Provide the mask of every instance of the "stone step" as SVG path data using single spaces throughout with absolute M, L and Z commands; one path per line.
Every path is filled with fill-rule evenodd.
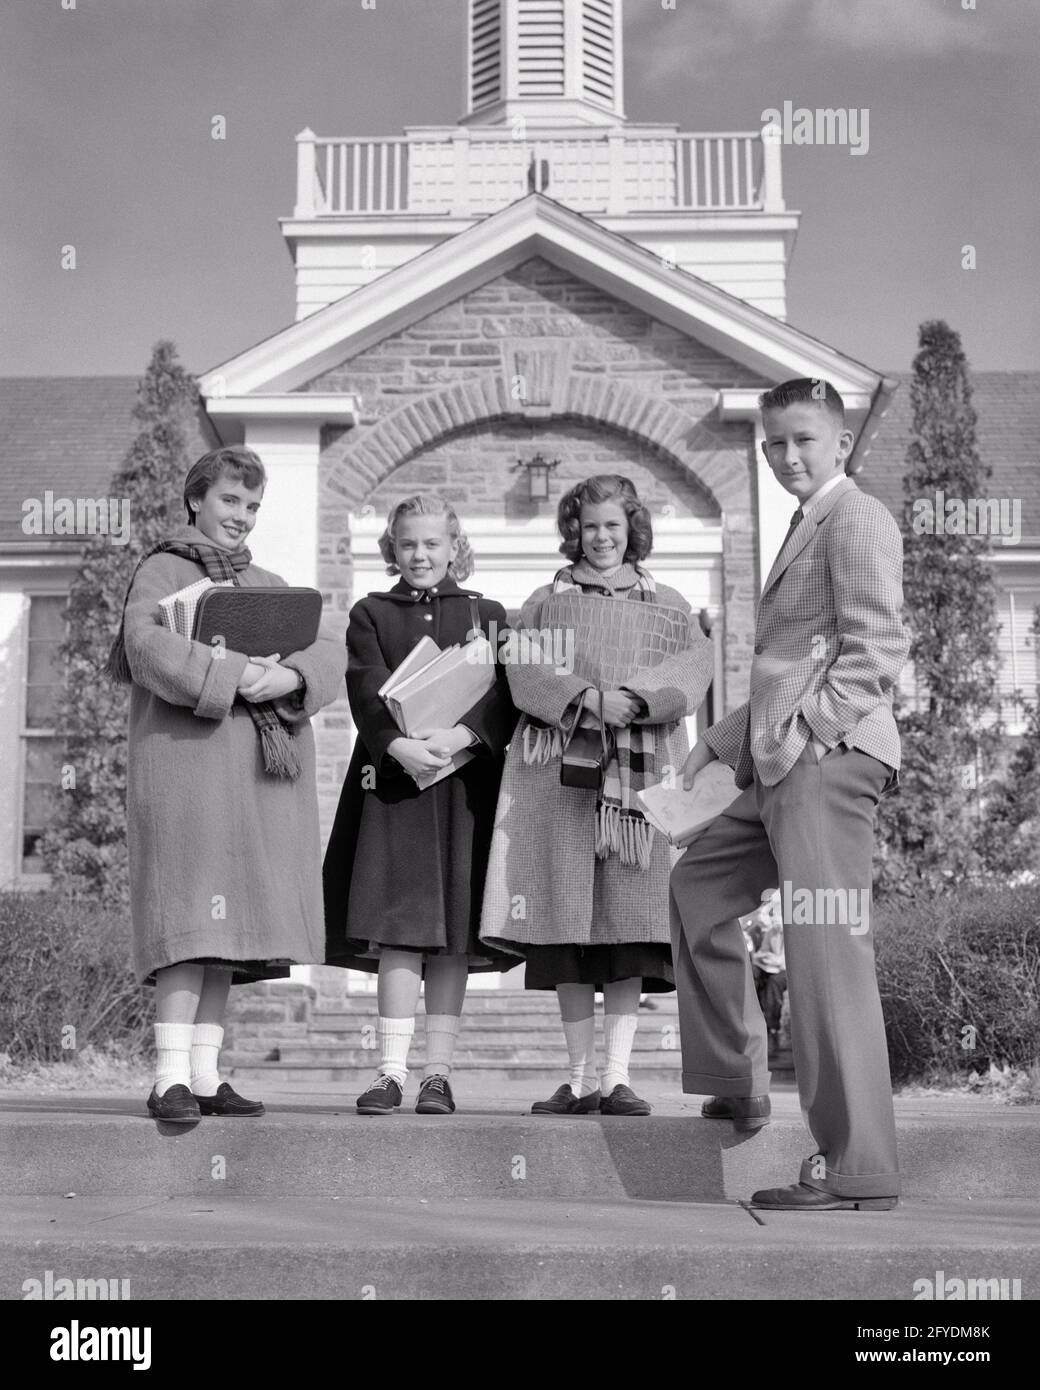
M 545 1028 L 514 1029 L 509 1026 L 461 1029 L 455 1046 L 475 1050 L 508 1046 L 547 1048 L 566 1055 L 566 1044 L 562 1029 L 558 1025 Z M 286 1047 L 332 1049 L 346 1047 L 360 1047 L 370 1051 L 378 1051 L 378 1042 L 375 1030 L 365 1031 L 357 1030 L 325 1033 L 312 1031 L 276 1042 L 284 1057 Z M 633 1040 L 633 1050 L 659 1050 L 680 1053 L 679 1032 L 674 1028 L 666 1030 L 644 1028 L 637 1031 Z M 424 1047 L 426 1040 L 425 1028 L 418 1027 L 413 1037 L 412 1047 Z M 601 1051 L 604 1043 L 602 1030 L 596 1030 L 596 1045 Z
M 351 1098 L 371 1080 L 376 1070 L 376 1062 L 372 1053 L 367 1053 L 367 1062 L 357 1064 L 258 1062 L 241 1059 L 232 1054 L 228 1075 L 238 1090 L 273 1085 L 290 1088 L 296 1083 L 303 1085 L 320 1083 L 343 1088 L 351 1093 Z M 523 1081 L 530 1087 L 532 1100 L 551 1093 L 566 1079 L 567 1067 L 565 1059 L 554 1065 L 541 1061 L 487 1061 L 482 1059 L 468 1062 L 462 1072 L 453 1071 L 452 1084 L 456 1092 L 465 1087 L 467 1076 L 478 1077 L 482 1087 Z M 629 1068 L 632 1086 L 638 1091 L 647 1082 L 678 1084 L 679 1069 L 674 1063 L 641 1065 L 634 1061 Z M 415 1068 L 410 1057 L 409 1066 L 414 1075 Z
M 474 1016 L 463 1015 L 460 1021 L 460 1037 L 474 1033 L 505 1034 L 551 1034 L 563 1039 L 562 1024 L 559 1015 L 525 1014 L 509 1014 L 501 1015 L 482 1012 Z M 306 1031 L 308 1035 L 331 1037 L 338 1034 L 358 1036 L 363 1028 L 375 1029 L 377 1014 L 330 1015 L 320 1014 L 312 1015 Z M 678 1015 L 640 1014 L 636 1036 L 666 1034 L 678 1038 Z M 425 1015 L 416 1016 L 416 1038 L 425 1033 Z M 603 1033 L 602 1019 L 596 1018 L 596 1033 L 599 1038 Z
M 506 1018 L 545 1015 L 559 1019 L 559 1008 L 555 993 L 547 991 L 485 991 L 468 993 L 463 1010 L 463 1020 L 475 1014 L 495 1014 Z M 352 1020 L 358 1016 L 373 1017 L 378 1013 L 376 995 L 351 996 L 339 1007 L 318 1005 L 312 1009 L 311 1018 L 320 1019 L 322 1028 L 327 1029 L 331 1026 L 329 1020 L 341 1019 Z M 672 993 L 654 996 L 657 1009 L 640 1009 L 640 1018 L 649 1020 L 662 1015 L 676 1016 L 678 1011 L 676 996 Z M 597 1018 L 601 1019 L 603 1011 L 602 1001 L 597 1001 L 595 1010 Z M 417 1010 L 417 1018 L 426 1012 L 421 998 Z
M 26 1278 L 128 1279 L 131 1300 L 221 1300 L 393 1300 L 484 1301 L 499 1300 L 827 1300 L 833 1309 L 823 1319 L 811 1308 L 813 1349 L 852 1363 L 852 1348 L 900 1346 L 896 1343 L 859 1341 L 844 1322 L 832 1348 L 827 1336 L 843 1316 L 835 1300 L 913 1300 L 925 1279 L 998 1275 L 1028 1298 L 1040 1281 L 1040 1248 L 1024 1201 L 907 1201 L 891 1213 L 840 1213 L 826 1218 L 779 1214 L 757 1221 L 739 1204 L 620 1199 L 404 1198 L 389 1193 L 362 1202 L 327 1193 L 310 1197 L 235 1196 L 207 1188 L 203 1196 L 170 1197 L 141 1209 L 125 1198 L 0 1198 L 0 1287 L 20 1299 Z M 1010 1351 L 1004 1331 L 1013 1308 L 959 1304 L 939 1320 L 918 1303 L 913 1323 L 967 1324 L 979 1310 L 994 1327 L 991 1341 L 921 1342 L 921 1348 L 997 1346 L 993 1356 Z M 104 1310 L 79 1302 L 66 1314 L 58 1304 L 49 1316 L 95 1324 Z M 873 1321 L 890 1327 L 897 1316 L 885 1311 Z M 104 1322 L 114 1321 L 117 1312 L 106 1302 Z M 238 1369 L 253 1370 L 247 1357 Z
M 566 1050 L 558 1043 L 535 1044 L 514 1041 L 470 1047 L 464 1041 L 455 1047 L 452 1069 L 463 1070 L 474 1065 L 512 1065 L 528 1063 L 567 1068 L 568 1063 Z M 280 1044 L 278 1061 L 287 1066 L 306 1064 L 374 1067 L 378 1060 L 378 1050 L 374 1048 L 354 1047 L 341 1043 L 330 1046 L 317 1045 L 308 1040 L 301 1040 L 300 1044 L 289 1042 Z M 676 1050 L 664 1050 L 654 1046 L 646 1046 L 631 1054 L 635 1064 L 671 1068 L 677 1073 L 681 1071 L 681 1053 Z M 425 1049 L 421 1044 L 409 1050 L 409 1068 L 420 1065 L 425 1057 Z

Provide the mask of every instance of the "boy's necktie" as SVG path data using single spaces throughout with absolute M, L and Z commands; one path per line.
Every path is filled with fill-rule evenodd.
M 788 530 L 782 542 L 778 553 L 782 552 L 799 524 L 803 518 L 803 512 L 801 506 L 795 510 L 792 516 Z

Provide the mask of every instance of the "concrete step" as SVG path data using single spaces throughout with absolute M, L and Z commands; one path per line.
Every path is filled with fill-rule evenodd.
M 446 1117 L 414 1115 L 415 1084 L 410 1078 L 403 1107 L 389 1116 L 359 1117 L 350 1092 L 325 1099 L 280 1099 L 274 1087 L 262 1093 L 270 1109 L 263 1119 L 206 1119 L 192 1126 L 157 1126 L 146 1114 L 143 1095 L 97 1098 L 79 1096 L 3 1097 L 0 1130 L 0 1194 L 143 1197 L 230 1195 L 358 1200 L 386 1196 L 389 1183 L 400 1199 L 574 1200 L 716 1202 L 745 1197 L 756 1188 L 793 1179 L 813 1144 L 803 1126 L 796 1093 L 775 1092 L 773 1123 L 751 1135 L 737 1135 L 728 1123 L 699 1118 L 700 1097 L 677 1098 L 674 1081 L 648 1093 L 656 1112 L 647 1118 L 539 1117 L 524 1113 L 539 1091 L 455 1088 L 459 1112 Z M 915 1101 L 896 1104 L 905 1195 L 925 1199 L 1030 1198 L 1037 1218 L 1036 1113 L 1030 1109 Z
M 1019 1281 L 1025 1298 L 1040 1284 L 1040 1257 L 1035 1210 L 1017 1201 L 907 1201 L 890 1213 L 838 1213 L 829 1217 L 779 1214 L 758 1220 L 738 1204 L 695 1204 L 682 1201 L 407 1198 L 385 1190 L 395 1184 L 383 1174 L 384 1191 L 364 1203 L 329 1194 L 293 1198 L 229 1195 L 211 1181 L 204 1194 L 163 1199 L 142 1209 L 125 1197 L 0 1197 L 0 1288 L 8 1298 L 22 1299 L 26 1278 L 127 1279 L 132 1300 L 467 1300 L 913 1300 L 921 1279 L 992 1276 Z M 850 1332 L 834 1351 L 851 1364 L 853 1347 L 899 1345 L 855 1341 Z M 79 1303 L 67 1315 L 95 1323 L 102 1311 Z M 960 1303 L 940 1321 L 965 1324 L 973 1310 Z M 987 1304 L 987 1322 L 1007 1326 L 1004 1309 Z M 891 1326 L 893 1314 L 858 1319 Z M 819 1353 L 823 1334 L 814 1330 L 813 1347 Z M 908 1322 L 928 1323 L 924 1309 Z M 994 1344 L 964 1341 L 960 1349 Z
M 505 1029 L 502 1033 L 490 1035 L 464 1033 L 459 1036 L 454 1053 L 456 1066 L 465 1066 L 465 1058 L 494 1058 L 515 1055 L 519 1057 L 544 1056 L 551 1060 L 568 1058 L 565 1043 L 559 1034 L 513 1033 Z M 361 1059 L 379 1057 L 378 1047 L 349 1034 L 322 1036 L 310 1034 L 298 1039 L 285 1040 L 277 1043 L 281 1061 L 298 1060 L 346 1060 L 347 1054 L 359 1054 Z M 679 1063 L 682 1051 L 677 1047 L 662 1046 L 662 1039 L 656 1033 L 642 1038 L 636 1035 L 632 1055 L 665 1054 Z M 425 1054 L 426 1040 L 421 1034 L 417 1034 L 409 1051 L 409 1059 Z

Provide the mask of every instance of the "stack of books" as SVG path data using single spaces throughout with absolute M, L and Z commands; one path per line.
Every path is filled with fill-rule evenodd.
M 698 773 L 689 791 L 683 789 L 681 777 L 674 781 L 663 782 L 636 793 L 644 814 L 652 826 L 663 834 L 673 846 L 685 846 L 740 795 L 732 769 L 718 760 L 711 762 Z
M 234 587 L 232 580 L 222 581 L 218 584 L 208 578 L 204 578 L 191 584 L 159 601 L 159 608 L 163 624 L 172 631 L 187 638 L 193 638 L 196 609 L 203 594 L 216 587 Z
M 397 726 L 406 737 L 418 738 L 437 729 L 452 728 L 487 692 L 495 681 L 495 653 L 487 639 L 481 636 L 463 644 L 443 650 L 430 638 L 423 637 L 392 673 L 379 692 Z M 412 778 L 422 790 L 448 776 L 473 759 L 470 750 L 461 750 L 444 768 Z

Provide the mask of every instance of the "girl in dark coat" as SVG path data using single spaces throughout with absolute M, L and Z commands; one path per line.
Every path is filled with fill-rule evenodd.
M 455 1108 L 448 1079 L 469 970 L 508 970 L 517 960 L 479 942 L 479 929 L 484 880 L 505 749 L 517 718 L 502 665 L 496 662 L 494 685 L 454 728 L 433 730 L 419 739 L 402 737 L 378 690 L 424 635 L 443 648 L 464 642 L 476 622 L 494 645 L 507 631 L 503 606 L 458 585 L 472 570 L 471 552 L 453 508 L 435 496 L 419 495 L 394 506 L 379 545 L 390 573 L 402 576 L 389 592 L 369 594 L 349 614 L 347 692 L 358 735 L 324 862 L 327 963 L 378 972 L 378 1033 L 381 1059 L 375 1083 L 356 1102 L 362 1114 L 386 1114 L 401 1103 L 420 984 L 425 979 L 426 1064 L 416 1112 L 450 1114 Z M 412 776 L 444 767 L 463 748 L 475 756 L 457 771 L 421 791 Z

